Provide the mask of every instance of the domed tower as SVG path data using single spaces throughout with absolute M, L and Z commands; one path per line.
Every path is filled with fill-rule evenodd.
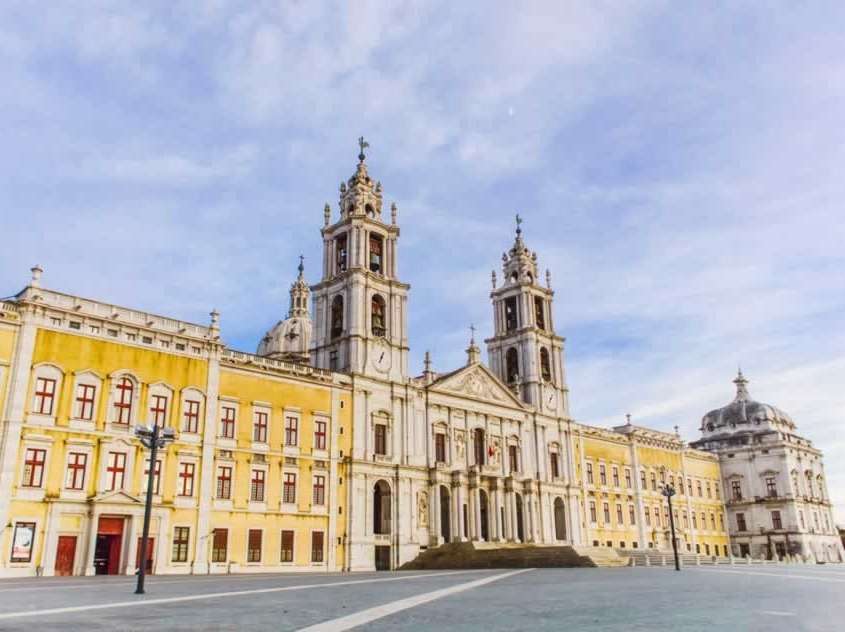
M 502 381 L 511 386 L 522 400 L 553 416 L 568 416 L 568 391 L 566 384 L 563 356 L 564 339 L 555 333 L 553 321 L 553 295 L 550 274 L 546 271 L 546 286 L 541 285 L 538 278 L 537 254 L 526 247 L 522 234 L 522 220 L 517 214 L 515 242 L 510 250 L 502 255 L 504 280 L 498 287 L 496 273 L 492 273 L 493 288 L 490 296 L 493 303 L 495 335 L 486 340 L 490 368 Z
M 312 335 L 312 324 L 309 311 L 310 290 L 304 278 L 304 259 L 301 255 L 298 270 L 298 277 L 290 287 L 290 306 L 287 318 L 277 323 L 262 339 L 258 346 L 256 355 L 293 362 L 308 363 L 310 358 L 310 347 Z

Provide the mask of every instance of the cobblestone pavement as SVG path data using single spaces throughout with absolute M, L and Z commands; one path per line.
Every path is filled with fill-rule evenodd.
M 556 569 L 290 575 L 183 576 L 149 577 L 147 595 L 134 596 L 134 579 L 123 577 L 11 579 L 0 581 L 0 630 L 195 630 L 228 630 L 245 629 L 333 631 L 355 628 L 371 630 L 591 630 L 603 631 L 656 630 L 820 630 L 845 630 L 845 566 L 696 567 L 677 572 L 667 568 Z

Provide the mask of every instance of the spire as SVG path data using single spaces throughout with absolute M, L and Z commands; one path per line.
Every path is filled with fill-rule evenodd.
M 426 384 L 430 384 L 434 381 L 435 375 L 432 369 L 432 364 L 430 352 L 427 350 L 424 357 L 424 366 L 423 377 Z
M 289 318 L 300 318 L 307 317 L 309 313 L 308 302 L 309 304 L 310 290 L 304 276 L 304 255 L 299 255 L 298 275 L 290 289 L 290 299 Z
M 523 218 L 517 213 L 515 217 L 516 226 L 514 243 L 510 250 L 502 255 L 504 278 L 504 284 L 528 282 L 532 284 L 537 284 L 537 254 L 528 249 L 524 243 L 522 226 Z
M 735 401 L 741 401 L 745 402 L 751 400 L 747 388 L 748 380 L 744 378 L 741 368 L 739 367 L 737 377 L 733 381 L 737 388 L 737 391 Z
M 360 151 L 358 157 L 360 163 L 364 162 L 367 156 L 364 154 L 364 150 L 369 147 L 369 143 L 365 141 L 364 137 L 362 135 L 358 140 L 359 148 L 360 146 Z
M 475 364 L 480 362 L 480 350 L 475 341 L 474 336 L 475 332 L 475 328 L 474 324 L 470 325 L 471 335 L 469 346 L 466 350 L 467 356 L 467 365 Z

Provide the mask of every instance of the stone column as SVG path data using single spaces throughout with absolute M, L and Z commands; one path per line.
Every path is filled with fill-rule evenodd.
M 439 486 L 436 482 L 434 485 L 429 485 L 429 536 L 430 541 L 438 545 L 443 543 L 441 523 L 440 498 L 439 493 Z
M 514 542 L 519 542 L 519 535 L 518 518 L 516 493 L 512 491 L 510 494 L 509 508 L 511 516 L 510 524 L 511 524 L 511 534 L 510 540 Z
M 56 503 L 50 501 L 44 537 L 44 545 L 42 551 L 42 559 L 41 563 L 42 571 L 42 576 L 49 577 L 55 575 L 55 563 L 57 551 L 58 537 L 58 526 L 61 514 L 56 508 Z
M 85 552 L 86 559 L 84 569 L 84 573 L 87 577 L 95 575 L 94 561 L 100 512 L 95 509 L 92 513 L 88 520 L 88 528 L 89 530 L 87 542 L 87 548 Z
M 526 537 L 526 542 L 535 542 L 536 540 L 534 508 L 534 504 L 533 493 L 524 493 L 524 516 L 527 522 Z
M 461 484 L 453 485 L 452 492 L 452 501 L 453 505 L 452 518 L 453 531 L 452 540 L 456 542 L 462 542 L 468 539 L 464 536 L 463 525 L 463 513 L 464 493 Z
M 139 519 L 142 520 L 142 516 L 132 515 L 127 518 L 127 537 L 126 566 L 124 572 L 125 575 L 134 575 L 136 567 L 144 561 L 139 562 L 137 558 L 138 550 L 138 542 L 139 532 L 142 528 L 139 529 Z M 141 552 L 142 560 L 145 552 Z

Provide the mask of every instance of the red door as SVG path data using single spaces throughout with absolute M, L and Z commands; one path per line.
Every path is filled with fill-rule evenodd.
M 145 572 L 147 574 L 152 574 L 153 570 L 153 555 L 155 538 L 149 537 L 148 541 Z M 136 572 L 140 566 L 142 557 L 141 553 L 142 537 L 139 537 L 137 542 L 136 553 Z
M 73 574 L 74 561 L 77 538 L 76 536 L 59 536 L 58 538 L 55 567 L 55 574 L 58 576 L 68 576 Z
M 106 554 L 104 569 L 107 574 L 118 574 L 120 571 L 121 547 L 124 522 L 124 517 L 102 517 L 99 519 L 98 532 L 98 536 L 104 537 L 108 541 L 103 543 Z

